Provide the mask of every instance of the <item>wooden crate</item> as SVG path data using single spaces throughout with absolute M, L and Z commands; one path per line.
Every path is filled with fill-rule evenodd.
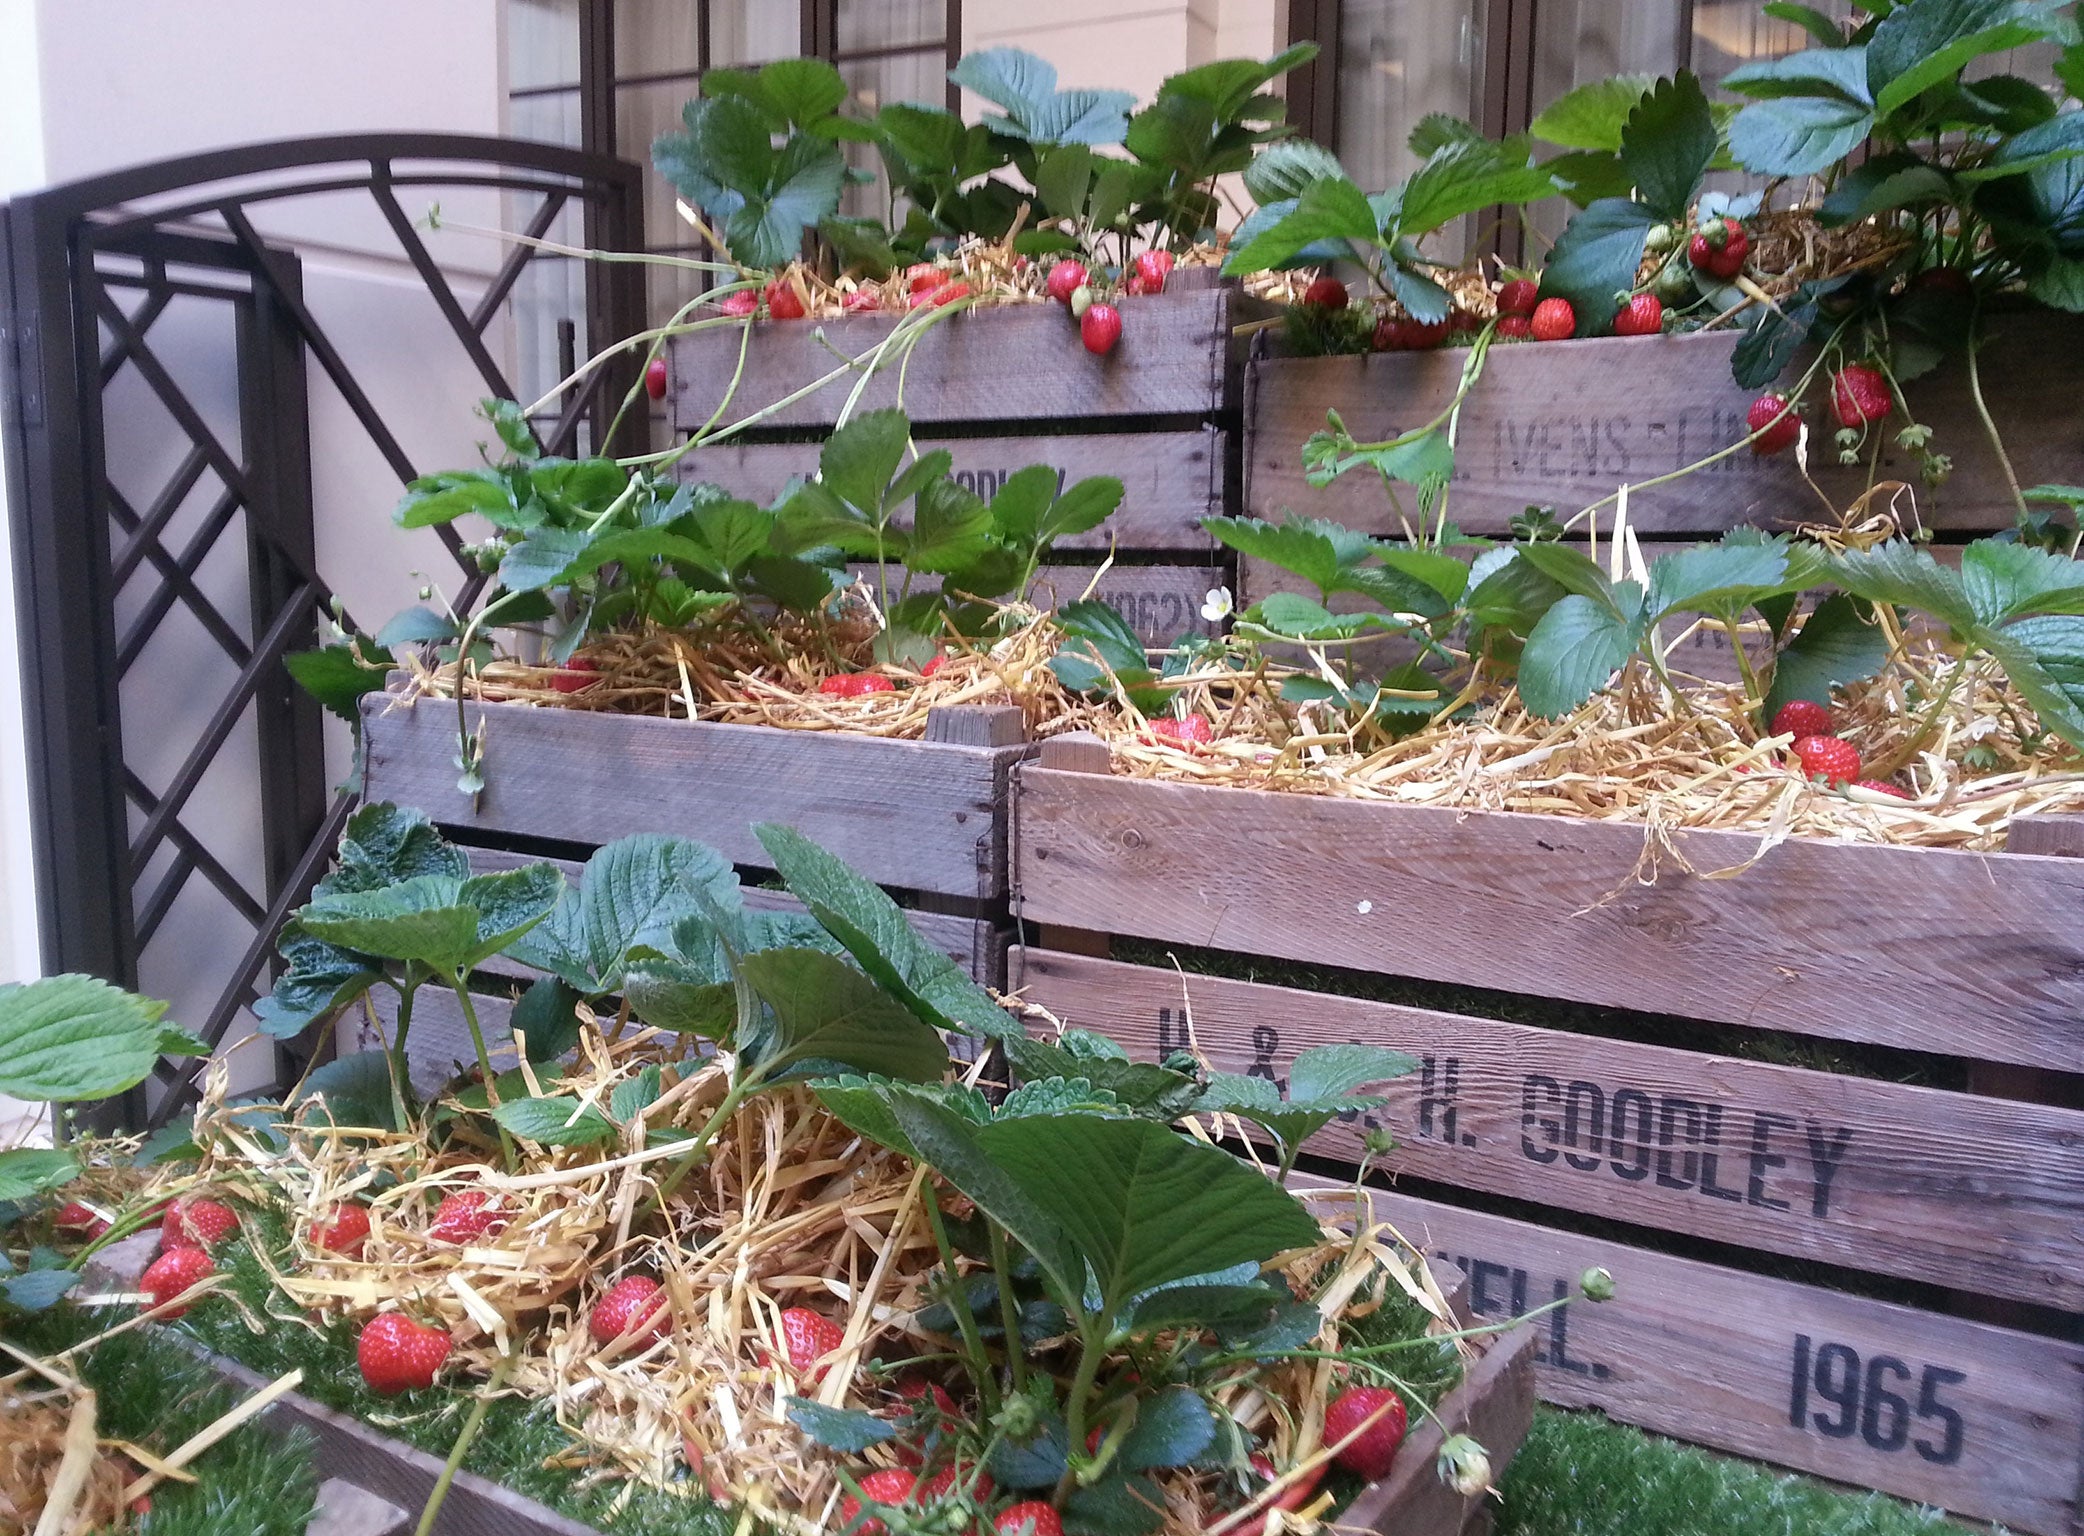
M 453 702 L 428 698 L 408 704 L 378 693 L 364 703 L 365 797 L 420 808 L 459 843 L 496 846 L 550 842 L 586 849 L 641 831 L 701 840 L 740 866 L 771 868 L 751 828 L 769 820 L 793 825 L 881 885 L 922 895 L 979 902 L 1004 899 L 1007 867 L 1003 808 L 1011 764 L 1025 754 L 1017 708 L 961 708 L 937 713 L 926 740 L 897 740 L 836 731 L 798 731 L 498 703 L 469 705 L 469 719 L 484 730 L 486 790 L 474 800 L 456 790 L 457 718 Z
M 1069 736 L 1048 743 L 1015 783 L 1016 915 L 1041 927 L 1042 946 L 1013 952 L 1010 981 L 1067 1022 L 1109 1033 L 1143 1060 L 1192 1044 L 1218 1068 L 1282 1079 L 1296 1050 L 1359 1039 L 1409 1050 L 1422 1070 L 1387 1086 L 1384 1111 L 1323 1132 L 1311 1151 L 1349 1160 L 1378 1125 L 1401 1142 L 1383 1166 L 1432 1190 L 1499 1197 L 1691 1242 L 1856 1270 L 1903 1295 L 1903 1281 L 2074 1312 L 2084 1310 L 2084 1112 L 1675 1047 L 1107 960 L 1108 935 L 1953 1056 L 2073 1072 L 2084 1057 L 2084 862 L 2032 851 L 1985 855 L 1788 840 L 1735 878 L 1701 879 L 1668 860 L 1650 885 L 1637 882 L 1642 828 L 1524 815 L 1469 813 L 1107 776 L 1101 743 Z M 1476 1310 L 1494 1316 L 1544 1301 L 1593 1262 L 1621 1277 L 1622 1302 L 1558 1315 L 1540 1364 L 1544 1393 L 1658 1430 L 2039 1532 L 2069 1532 L 2078 1477 L 2084 1350 L 2027 1334 L 1405 1197 L 1399 1211 L 1472 1269 Z M 1683 833 L 1677 848 L 1703 874 L 1746 862 L 1756 837 Z M 2015 832 L 2015 846 L 2053 850 L 2076 823 L 2056 818 Z M 1848 1370 L 1863 1372 L 1853 1419 L 1834 1418 Z M 1909 1409 L 1899 1425 L 1888 1394 L 1907 1384 Z M 1919 1440 L 1958 1422 L 1960 1442 Z
M 1105 359 L 1083 351 L 1075 325 L 1056 304 L 1012 306 L 956 315 L 923 338 L 906 373 L 901 401 L 895 368 L 877 374 L 856 410 L 903 404 L 922 445 L 949 449 L 957 479 L 987 498 L 1019 467 L 1047 463 L 1066 481 L 1104 473 L 1124 481 L 1124 502 L 1106 525 L 1058 546 L 1069 569 L 1053 585 L 1059 597 L 1075 596 L 1084 584 L 1074 569 L 1115 551 L 1122 556 L 1098 594 L 1119 608 L 1150 644 L 1167 644 L 1185 630 L 1207 628 L 1199 613 L 1203 594 L 1214 585 L 1235 585 L 1235 564 L 1201 529 L 1200 520 L 1241 506 L 1244 343 L 1234 334 L 1239 325 L 1274 312 L 1203 271 L 1176 272 L 1165 293 L 1126 302 L 1123 342 Z M 766 504 L 794 477 L 815 473 L 820 445 L 843 407 L 854 380 L 847 376 L 795 402 L 775 416 L 681 460 L 675 473 Z M 757 322 L 726 424 L 802 390 L 846 357 L 858 356 L 891 332 L 897 318 L 871 314 L 823 322 Z M 710 421 L 739 365 L 740 332 L 730 329 L 683 336 L 670 343 L 668 414 L 676 431 L 691 431 Z
M 1611 338 L 1494 348 L 1461 413 L 1448 515 L 1468 532 L 1496 537 L 1527 505 L 1549 505 L 1562 515 L 1703 458 L 1746 436 L 1745 413 L 1758 392 L 1739 389 L 1728 370 L 1737 335 L 1722 332 L 1657 338 Z M 1467 353 L 1453 350 L 1319 358 L 1255 357 L 1248 373 L 1244 507 L 1269 520 L 1291 511 L 1383 534 L 1399 531 L 1378 477 L 1354 471 L 1321 489 L 1308 486 L 1300 463 L 1301 446 L 1335 408 L 1358 440 L 1381 440 L 1429 421 L 1452 400 Z M 1980 366 L 1986 397 L 2022 485 L 2074 480 L 2084 321 L 2041 311 L 1994 320 Z M 1925 525 L 1961 535 L 2013 526 L 2015 507 L 1969 394 L 1965 367 L 1957 358 L 1906 387 L 1909 404 L 1956 466 L 1945 486 L 1926 491 L 1910 454 L 1896 444 L 1900 413 L 1885 426 L 1878 479 L 1910 481 Z M 1740 523 L 1777 527 L 1800 521 L 1834 521 L 1818 492 L 1804 483 L 1793 452 L 1763 458 L 1742 450 L 1704 470 L 1630 494 L 1630 520 L 1641 535 L 1712 536 Z M 1826 381 L 1808 391 L 1811 472 L 1833 508 L 1848 506 L 1866 487 L 1866 470 L 1838 466 Z

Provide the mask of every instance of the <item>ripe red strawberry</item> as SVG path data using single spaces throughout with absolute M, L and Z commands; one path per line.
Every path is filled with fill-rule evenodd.
M 168 1248 L 146 1268 L 138 1283 L 149 1298 L 148 1309 L 157 1309 L 216 1272 L 215 1266 L 208 1252 L 198 1245 Z M 160 1314 L 162 1320 L 172 1320 L 185 1314 L 187 1308 L 183 1306 Z
M 918 1419 L 927 1415 L 927 1401 L 931 1400 L 933 1410 L 938 1412 L 944 1419 L 953 1420 L 959 1416 L 958 1406 L 944 1387 L 921 1376 L 908 1376 L 898 1383 L 896 1391 L 905 1406 L 905 1413 L 909 1418 Z
M 1749 247 L 1748 235 L 1735 220 L 1725 217 L 1708 230 L 1698 231 L 1689 240 L 1688 259 L 1691 265 L 1724 280 L 1732 279 L 1741 272 Z
M 650 359 L 646 366 L 645 379 L 645 389 L 649 398 L 655 401 L 663 399 L 667 391 L 668 383 L 668 370 L 665 358 L 661 356 Z
M 920 667 L 920 677 L 925 678 L 930 678 L 938 674 L 948 659 L 946 653 L 937 653 Z
M 1552 298 L 1541 301 L 1535 310 L 1531 322 L 1531 332 L 1535 340 L 1544 342 L 1568 339 L 1575 334 L 1577 321 L 1574 310 L 1569 301 L 1561 298 Z
M 1076 289 L 1087 284 L 1088 272 L 1084 264 L 1076 260 L 1066 259 L 1055 263 L 1051 268 L 1046 281 L 1046 290 L 1050 298 L 1068 306 Z
M 438 1207 L 427 1234 L 431 1240 L 459 1244 L 467 1243 L 479 1237 L 493 1234 L 504 1228 L 510 1219 L 495 1194 L 481 1190 L 466 1189 L 456 1191 L 444 1198 Z
M 1621 336 L 1648 336 L 1661 334 L 1663 309 L 1661 301 L 1655 294 L 1643 293 L 1634 295 L 1617 313 L 1611 326 L 1614 334 Z
M 1211 743 L 1213 739 L 1213 728 L 1206 716 L 1190 715 L 1185 717 L 1163 716 L 1150 720 L 1150 734 L 1161 743 L 1186 749 Z
M 1123 283 L 1123 291 L 1126 296 L 1142 296 L 1153 291 L 1148 285 L 1140 271 L 1132 269 L 1126 276 Z
M 758 308 L 759 296 L 755 291 L 749 288 L 734 292 L 719 301 L 718 308 L 722 314 L 734 317 L 743 317 L 753 315 Z
M 1538 284 L 1533 280 L 1521 278 L 1509 281 L 1502 285 L 1497 296 L 1497 309 L 1501 316 L 1509 315 L 1532 316 L 1538 304 Z
M 1113 350 L 1122 333 L 1122 323 L 1119 311 L 1111 304 L 1093 303 L 1086 310 L 1080 322 L 1081 338 L 1084 346 L 1091 353 L 1104 356 Z
M 1907 286 L 1912 291 L 1929 291 L 1964 297 L 1972 293 L 1974 284 L 1968 274 L 1956 266 L 1937 266 L 1921 270 L 1909 279 Z
M 894 680 L 880 674 L 863 672 L 832 675 L 824 679 L 818 688 L 821 694 L 849 698 L 896 691 Z
M 858 1480 L 861 1491 L 876 1505 L 903 1505 L 911 1502 L 917 1486 L 916 1474 L 902 1469 L 883 1469 Z M 839 1516 L 841 1529 L 846 1529 L 863 1508 L 862 1501 L 847 1493 L 840 1501 Z M 887 1536 L 883 1520 L 871 1517 L 853 1528 L 856 1536 Z
M 1799 738 L 1793 744 L 1792 749 L 1806 777 L 1823 779 L 1834 786 L 1859 779 L 1861 763 L 1857 749 L 1843 739 L 1830 735 L 1813 735 Z
M 1372 340 L 1376 351 L 1429 350 L 1445 343 L 1450 333 L 1448 321 L 1425 323 L 1409 317 L 1384 317 L 1377 325 Z
M 928 291 L 940 285 L 945 279 L 944 271 L 931 263 L 919 263 L 908 267 L 906 276 L 908 292 Z
M 791 320 L 804 318 L 806 310 L 802 297 L 793 285 L 776 279 L 765 285 L 764 296 L 770 317 L 776 320 Z
M 1475 313 L 1457 304 L 1451 310 L 1446 323 L 1451 334 L 1473 334 L 1481 329 L 1483 322 Z
M 1290 1511 L 1299 1510 L 1310 1501 L 1323 1477 L 1325 1466 L 1321 1464 L 1289 1483 L 1273 1501 L 1272 1507 Z M 1263 1480 L 1272 1481 L 1278 1472 L 1270 1457 L 1261 1452 L 1254 1452 L 1249 1459 L 1250 1466 Z
M 56 1212 L 53 1225 L 58 1232 L 91 1241 L 109 1230 L 111 1223 L 78 1201 L 68 1201 Z
M 1346 307 L 1349 301 L 1349 294 L 1344 284 L 1331 275 L 1324 275 L 1313 280 L 1306 290 L 1302 302 L 1306 305 L 1327 310 L 1340 310 Z
M 1497 336 L 1513 339 L 1530 339 L 1532 335 L 1532 322 L 1529 316 L 1515 313 L 1502 316 L 1498 323 Z
M 177 1201 L 166 1213 L 161 1228 L 163 1251 L 178 1248 L 213 1248 L 238 1229 L 239 1223 L 236 1214 L 224 1204 L 200 1197 L 189 1197 Z
M 780 1316 L 782 1339 L 790 1368 L 814 1383 L 824 1375 L 823 1368 L 814 1369 L 822 1359 L 840 1347 L 844 1339 L 844 1331 L 835 1322 L 807 1308 L 795 1307 L 784 1310 Z
M 1854 787 L 1877 792 L 1907 801 L 1913 800 L 1914 796 L 1908 791 L 1892 783 L 1875 780 L 1859 780 Z
M 841 301 L 843 311 L 850 313 L 879 309 L 881 302 L 880 294 L 874 288 L 859 288 L 847 292 Z
M 910 307 L 915 309 L 923 307 L 943 307 L 958 300 L 969 296 L 973 290 L 968 282 L 960 280 L 952 280 L 941 284 L 930 290 L 916 291 L 910 297 Z
M 1805 737 L 1832 735 L 1834 726 L 1827 706 L 1805 699 L 1792 699 L 1780 707 L 1773 717 L 1771 724 L 1771 735 L 1789 735 L 1797 739 Z
M 1799 410 L 1790 409 L 1786 397 L 1770 392 L 1759 396 L 1748 409 L 1746 419 L 1749 430 L 1757 435 L 1751 445 L 1755 455 L 1768 455 L 1778 453 L 1793 445 L 1799 438 L 1802 424 Z
M 338 1207 L 331 1216 L 312 1227 L 311 1238 L 313 1245 L 322 1251 L 354 1257 L 359 1255 L 372 1227 L 366 1207 L 351 1201 Z
M 1324 1434 L 1327 1444 L 1337 1444 L 1359 1430 L 1359 1434 L 1333 1457 L 1339 1465 L 1372 1483 L 1386 1477 L 1406 1431 L 1407 1412 L 1399 1395 L 1387 1388 L 1365 1386 L 1347 1389 L 1325 1409 Z
M 948 1496 L 961 1483 L 967 1480 L 971 1469 L 967 1463 L 957 1463 L 944 1469 L 926 1482 L 919 1490 L 920 1503 L 929 1505 Z M 996 1490 L 994 1481 L 988 1473 L 979 1473 L 971 1492 L 978 1501 L 988 1501 L 994 1497 Z
M 385 1397 L 430 1386 L 452 1349 L 452 1339 L 445 1329 L 420 1325 L 400 1312 L 379 1313 L 362 1328 L 357 1345 L 358 1364 L 368 1386 Z
M 597 1302 L 589 1318 L 589 1332 L 597 1344 L 606 1345 L 626 1335 L 633 1335 L 635 1344 L 648 1344 L 664 1338 L 670 1333 L 672 1319 L 667 1297 L 657 1280 L 633 1274 L 617 1282 Z
M 1063 1526 L 1058 1512 L 1047 1501 L 1031 1500 L 1012 1505 L 996 1517 L 993 1529 L 1001 1536 L 1063 1536 Z
M 597 666 L 591 659 L 581 656 L 573 656 L 558 666 L 551 676 L 549 682 L 552 690 L 565 694 L 573 694 L 592 686 L 596 680 Z
M 1145 293 L 1161 293 L 1176 262 L 1172 252 L 1161 250 L 1147 250 L 1137 255 L 1134 262 L 1135 273 L 1141 279 Z
M 1893 397 L 1887 378 L 1879 369 L 1867 364 L 1852 364 L 1840 370 L 1834 378 L 1832 392 L 1834 414 L 1842 427 L 1858 428 L 1886 419 L 1893 406 Z

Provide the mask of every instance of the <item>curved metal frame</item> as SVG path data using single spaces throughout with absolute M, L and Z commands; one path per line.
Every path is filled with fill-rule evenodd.
M 543 198 L 523 233 L 540 237 L 574 200 L 583 207 L 585 243 L 596 250 L 642 248 L 641 171 L 612 157 L 526 141 L 444 134 L 354 134 L 271 142 L 176 158 L 50 188 L 0 206 L 0 345 L 34 835 L 45 971 L 79 970 L 135 987 L 140 948 L 192 873 L 211 881 L 256 932 L 222 997 L 196 1031 L 214 1044 L 253 995 L 281 924 L 323 868 L 351 802 L 327 797 L 316 710 L 290 686 L 280 656 L 315 639 L 317 615 L 332 601 L 311 541 L 304 382 L 306 357 L 328 377 L 401 483 L 419 472 L 303 298 L 300 263 L 257 232 L 248 210 L 314 195 L 366 191 L 491 394 L 514 395 L 482 337 L 535 252 L 517 244 L 474 305 L 465 308 L 399 202 L 400 187 L 486 188 Z M 184 604 L 240 669 L 165 791 L 155 794 L 122 762 L 119 681 L 161 619 Z M 181 811 L 246 710 L 261 703 L 268 889 L 247 891 L 181 822 Z M 174 295 L 222 298 L 240 305 L 241 443 L 221 443 L 152 352 L 147 332 Z M 148 506 L 131 507 L 109 482 L 103 447 L 101 392 L 123 367 L 134 367 L 192 444 L 172 477 Z M 197 567 L 243 508 L 253 540 L 251 641 L 196 588 Z M 593 346 L 643 329 L 642 270 L 625 264 L 588 264 L 585 325 Z M 540 435 L 547 451 L 571 451 L 590 421 L 594 447 L 635 374 L 634 357 L 599 373 Z M 158 538 L 206 471 L 224 490 L 184 550 L 167 550 Z M 125 634 L 116 633 L 115 594 L 146 563 L 161 584 Z M 170 841 L 175 862 L 155 890 L 139 899 L 148 860 Z M 144 304 L 127 316 L 110 289 L 145 289 Z M 167 1092 L 154 1119 L 165 1119 L 181 1096 Z M 110 1118 L 139 1119 L 135 1099 Z M 266 540 L 252 528 L 268 512 Z

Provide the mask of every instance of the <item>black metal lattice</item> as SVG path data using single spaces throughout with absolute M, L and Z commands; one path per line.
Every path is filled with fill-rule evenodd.
M 352 801 L 327 787 L 321 714 L 288 680 L 282 656 L 314 643 L 335 600 L 314 535 L 307 378 L 322 377 L 401 484 L 422 472 L 306 298 L 300 260 L 262 237 L 252 215 L 310 198 L 367 197 L 489 395 L 515 397 L 487 338 L 547 234 L 576 206 L 589 247 L 627 251 L 642 238 L 641 182 L 633 165 L 555 146 L 448 135 L 361 135 L 260 145 L 150 165 L 29 195 L 0 208 L 0 374 L 6 378 L 9 488 L 19 606 L 37 886 L 46 971 L 86 971 L 135 988 L 140 957 L 191 891 L 209 895 L 235 931 L 219 940 L 235 957 L 206 1016 L 182 1021 L 214 1046 L 264 986 L 276 931 L 322 870 Z M 155 784 L 124 735 L 124 684 L 171 625 L 193 626 L 229 680 L 197 676 L 168 707 L 199 727 Z M 461 189 L 493 192 L 523 210 L 515 243 L 467 307 L 401 200 Z M 237 385 L 230 433 L 180 380 L 179 358 L 158 340 L 176 313 L 228 323 Z M 214 843 L 203 823 L 212 769 L 239 751 L 256 755 L 259 784 L 257 853 Z M 635 365 L 598 369 L 538 433 L 547 452 L 595 450 Z M 145 472 L 113 461 L 110 393 L 121 388 L 156 414 L 178 449 L 140 488 L 117 483 Z M 594 347 L 642 328 L 638 269 L 588 264 L 582 334 Z M 181 1104 L 198 1065 L 189 1064 L 109 1113 L 110 1120 L 161 1122 Z M 468 596 L 480 579 L 452 530 L 441 529 Z M 242 556 L 245 578 L 237 603 L 216 588 Z

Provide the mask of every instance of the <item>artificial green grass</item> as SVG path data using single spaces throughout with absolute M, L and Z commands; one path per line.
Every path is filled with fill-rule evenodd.
M 445 1379 L 428 1389 L 385 1398 L 367 1388 L 356 1362 L 357 1325 L 336 1318 L 317 1332 L 295 1318 L 269 1314 L 287 1308 L 248 1243 L 263 1242 L 286 1264 L 291 1255 L 279 1215 L 245 1206 L 241 1211 L 244 1239 L 218 1251 L 243 1310 L 229 1298 L 207 1297 L 180 1324 L 208 1348 L 268 1375 L 302 1369 L 302 1394 L 444 1460 L 449 1456 L 473 1398 Z M 582 1488 L 578 1470 L 553 1463 L 571 1451 L 574 1443 L 548 1406 L 505 1399 L 488 1414 L 464 1461 L 465 1468 L 612 1536 L 724 1536 L 734 1527 L 731 1514 L 702 1495 L 684 1497 L 641 1486 L 625 1492 L 620 1479 Z M 266 1324 L 258 1334 L 247 1325 L 248 1316 Z
M 1590 1413 L 1538 1410 L 1532 1433 L 1504 1475 L 1495 1536 L 1968 1536 L 1968 1529 L 1937 1513 L 1878 1494 L 1852 1494 L 1803 1477 L 1781 1473 L 1658 1438 Z
M 130 1528 L 139 1536 L 301 1536 L 316 1505 L 316 1482 L 309 1437 L 298 1431 L 285 1436 L 249 1422 L 190 1464 L 198 1480 L 192 1486 L 169 1480 L 152 1491 L 150 1511 Z M 97 1345 L 76 1363 L 82 1380 L 96 1392 L 98 1432 L 105 1438 L 125 1439 L 162 1452 L 169 1451 L 234 1407 L 239 1396 L 173 1340 L 135 1330 Z M 8 1337 L 20 1347 L 48 1356 L 121 1321 L 120 1314 L 62 1305 L 10 1323 Z

